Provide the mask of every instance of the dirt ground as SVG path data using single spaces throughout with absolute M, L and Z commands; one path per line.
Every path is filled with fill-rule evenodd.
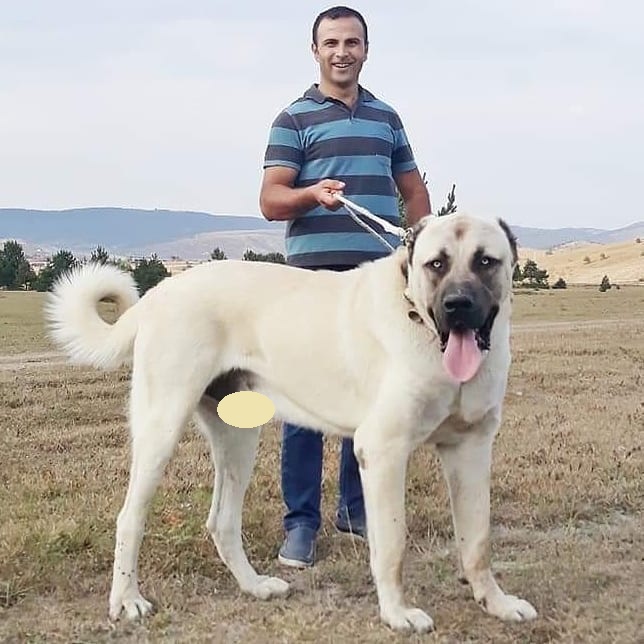
M 279 486 L 279 429 L 273 422 L 266 428 L 244 512 L 244 537 L 250 560 L 262 571 L 290 580 L 294 590 L 288 599 L 264 602 L 243 596 L 217 556 L 205 527 L 213 475 L 205 442 L 191 429 L 187 432 L 157 494 L 148 523 L 141 559 L 142 592 L 156 604 L 156 614 L 140 623 L 109 622 L 106 615 L 112 558 L 114 524 L 126 488 L 129 458 L 125 410 L 129 374 L 126 369 L 107 374 L 67 365 L 49 346 L 36 317 L 40 302 L 0 299 L 1 332 L 0 387 L 0 641 L 249 642 L 644 642 L 644 342 L 644 289 L 635 287 L 607 295 L 581 289 L 516 297 L 512 368 L 502 428 L 495 447 L 492 488 L 493 567 L 505 590 L 526 597 L 539 611 L 539 619 L 529 624 L 503 624 L 481 612 L 457 578 L 448 500 L 433 451 L 420 448 L 411 459 L 408 483 L 408 546 L 404 574 L 407 599 L 432 614 L 437 632 L 426 636 L 395 635 L 379 622 L 375 590 L 369 574 L 367 547 L 335 532 L 332 522 L 337 485 L 337 440 L 325 442 L 324 519 L 317 566 L 302 572 L 282 569 L 275 560 L 281 537 L 281 500 Z

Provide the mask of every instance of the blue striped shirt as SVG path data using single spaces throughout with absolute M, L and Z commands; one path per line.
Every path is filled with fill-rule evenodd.
M 294 187 L 306 187 L 324 179 L 333 179 L 345 182 L 344 195 L 350 200 L 399 226 L 398 198 L 394 176 L 415 169 L 416 164 L 401 121 L 394 109 L 360 86 L 357 103 L 351 109 L 339 100 L 324 96 L 315 84 L 298 99 L 281 112 L 272 124 L 264 161 L 264 168 L 275 166 L 289 167 L 297 171 Z M 386 255 L 390 252 L 378 239 L 363 229 L 349 216 L 344 206 L 334 212 L 318 205 L 287 222 L 285 243 L 288 264 L 303 267 L 357 265 Z M 398 237 L 383 232 L 377 224 L 371 224 L 394 247 L 400 243 Z

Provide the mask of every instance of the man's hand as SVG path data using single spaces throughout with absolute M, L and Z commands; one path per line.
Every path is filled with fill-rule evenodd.
M 336 210 L 343 204 L 336 198 L 335 193 L 341 193 L 345 186 L 345 182 L 329 179 L 324 179 L 313 185 L 308 188 L 311 194 L 319 204 L 330 210 Z
M 310 186 L 294 188 L 294 183 L 297 177 L 296 169 L 280 166 L 265 168 L 260 195 L 260 207 L 263 214 L 269 221 L 281 221 L 292 220 L 319 204 L 331 210 L 336 210 L 343 204 L 335 197 L 335 193 L 342 192 L 345 186 L 344 182 L 331 179 L 324 179 Z

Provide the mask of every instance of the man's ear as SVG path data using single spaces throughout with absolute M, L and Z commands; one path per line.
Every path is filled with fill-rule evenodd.
M 314 43 L 312 43 L 311 46 L 311 50 L 315 60 L 317 61 L 315 62 L 319 62 L 319 54 L 317 45 Z

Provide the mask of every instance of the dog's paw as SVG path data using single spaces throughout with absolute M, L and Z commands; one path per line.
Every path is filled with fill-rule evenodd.
M 406 608 L 402 606 L 381 611 L 381 617 L 384 622 L 393 629 L 399 631 L 412 631 L 420 633 L 431 632 L 434 628 L 434 624 L 432 618 L 419 608 Z
M 139 593 L 127 598 L 116 600 L 110 600 L 109 615 L 110 619 L 114 621 L 118 619 L 123 610 L 128 620 L 137 620 L 144 617 L 153 611 L 153 605 L 148 601 Z
M 537 618 L 537 612 L 533 606 L 527 601 L 512 595 L 505 594 L 501 594 L 493 599 L 483 599 L 478 602 L 486 612 L 505 621 L 513 621 L 518 622 L 531 620 Z
M 289 584 L 281 579 L 276 577 L 270 577 L 265 575 L 261 575 L 257 577 L 257 582 L 247 589 L 248 592 L 259 599 L 266 600 L 276 597 L 285 597 L 289 592 Z

